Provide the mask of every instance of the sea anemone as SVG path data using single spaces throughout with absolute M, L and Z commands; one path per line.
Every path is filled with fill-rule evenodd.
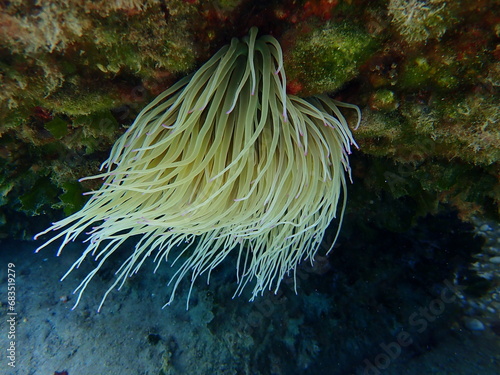
M 128 276 L 136 274 L 147 257 L 153 255 L 157 267 L 172 254 L 179 265 L 170 281 L 173 285 L 168 305 L 173 301 L 177 287 L 187 273 L 191 273 L 191 286 L 187 298 L 188 303 L 194 280 L 205 271 L 209 282 L 210 272 L 234 250 L 235 254 L 237 284 L 235 295 L 239 295 L 249 282 L 254 286 L 251 300 L 266 290 L 276 291 L 285 276 L 296 269 L 301 260 L 313 260 L 326 229 L 339 211 L 341 222 L 346 202 L 344 171 L 349 171 L 347 156 L 354 141 L 346 121 L 338 107 L 357 110 L 359 124 L 360 111 L 356 106 L 333 100 L 325 95 L 304 99 L 286 93 L 286 83 L 281 46 L 272 36 L 257 37 L 257 28 L 252 28 L 249 35 L 241 40 L 234 39 L 219 51 L 195 73 L 182 79 L 147 105 L 127 131 L 119 138 L 101 169 L 102 173 L 85 179 L 101 178 L 105 181 L 99 190 L 90 192 L 91 198 L 80 211 L 54 224 L 36 237 L 54 230 L 59 232 L 36 251 L 59 239 L 63 239 L 57 254 L 87 228 L 87 247 L 63 278 L 80 265 L 88 255 L 99 262 L 77 288 L 76 307 L 86 286 L 107 260 L 128 238 L 135 237 L 137 242 L 131 253 L 116 272 L 116 278 L 104 296 L 99 309 L 111 290 L 122 287 Z M 342 206 L 337 207 L 342 194 Z

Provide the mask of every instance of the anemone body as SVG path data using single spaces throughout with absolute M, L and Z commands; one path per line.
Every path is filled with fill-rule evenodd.
M 340 208 L 338 203 L 346 184 L 345 171 L 349 169 L 347 156 L 354 141 L 346 121 L 339 108 L 359 109 L 352 105 L 335 101 L 324 95 L 306 99 L 286 94 L 286 83 L 281 47 L 272 36 L 256 38 L 257 30 L 253 27 L 249 36 L 225 46 L 195 73 L 182 79 L 144 108 L 133 124 L 114 146 L 109 157 L 101 167 L 102 174 L 87 178 L 101 178 L 105 181 L 99 190 L 90 192 L 91 197 L 82 210 L 56 223 L 41 234 L 54 230 L 58 232 L 36 251 L 56 240 L 61 240 L 58 256 L 68 242 L 73 241 L 86 231 L 88 247 L 63 278 L 91 255 L 99 262 L 78 287 L 77 305 L 86 286 L 113 252 L 129 250 L 121 245 L 132 236 L 137 243 L 116 274 L 114 282 L 104 296 L 103 301 L 112 289 L 122 286 L 127 277 L 137 272 L 146 258 L 153 256 L 158 265 L 169 257 L 180 264 L 171 282 L 173 286 L 168 304 L 172 302 L 179 282 L 190 272 L 191 283 L 205 271 L 209 281 L 210 273 L 232 250 L 236 252 L 237 296 L 249 282 L 253 287 L 252 299 L 266 290 L 276 291 L 284 277 L 295 269 L 304 258 L 312 261 L 326 229 L 339 211 L 341 217 L 345 207 L 345 190 Z

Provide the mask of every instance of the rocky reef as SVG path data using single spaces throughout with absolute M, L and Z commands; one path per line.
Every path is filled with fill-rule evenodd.
M 182 76 L 193 71 L 234 36 L 243 36 L 253 24 L 279 39 L 284 48 L 289 92 L 301 96 L 327 92 L 342 100 L 359 105 L 363 112 L 363 122 L 355 133 L 360 149 L 353 159 L 354 172 L 364 186 L 365 195 L 387 192 L 396 199 L 406 197 L 413 201 L 421 213 L 430 212 L 443 203 L 456 207 L 464 221 L 476 214 L 486 214 L 498 218 L 500 142 L 498 100 L 498 86 L 500 81 L 499 22 L 495 2 L 486 1 L 398 0 L 366 2 L 358 0 L 210 1 L 70 1 L 33 2 L 18 0 L 3 4 L 0 16 L 0 109 L 0 195 L 2 235 L 22 232 L 27 226 L 6 223 L 5 214 L 20 218 L 45 213 L 54 216 L 75 211 L 85 202 L 80 193 L 97 186 L 76 182 L 79 177 L 94 174 L 113 143 L 147 102 Z

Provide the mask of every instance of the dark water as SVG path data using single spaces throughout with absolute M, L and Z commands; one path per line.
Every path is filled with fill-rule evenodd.
M 153 275 L 153 261 L 147 261 L 139 274 L 129 279 L 120 292 L 111 292 L 100 314 L 96 309 L 133 241 L 112 257 L 89 285 L 78 307 L 71 311 L 76 298 L 71 292 L 93 268 L 95 261 L 87 260 L 62 283 L 59 279 L 84 250 L 83 244 L 72 244 L 59 258 L 55 258 L 56 245 L 34 255 L 35 242 L 1 241 L 2 282 L 7 282 L 9 264 L 15 271 L 15 309 L 10 311 L 6 287 L 1 298 L 4 320 L 0 342 L 5 349 L 14 341 L 16 367 L 11 369 L 4 355 L 2 366 L 8 374 L 49 374 L 66 371 L 70 374 L 92 374 L 96 369 L 105 374 L 441 374 L 498 374 L 498 337 L 495 333 L 495 321 L 479 308 L 471 309 L 472 303 L 488 295 L 491 285 L 481 287 L 477 274 L 471 269 L 472 257 L 483 252 L 485 240 L 475 235 L 472 225 L 461 223 L 452 212 L 421 218 L 412 229 L 400 232 L 381 230 L 376 224 L 347 217 L 339 243 L 328 257 L 321 250 L 314 265 L 302 264 L 297 273 L 297 295 L 292 277 L 285 280 L 277 294 L 270 292 L 252 302 L 248 302 L 249 294 L 232 299 L 236 284 L 234 266 L 236 259 L 228 259 L 216 269 L 208 286 L 202 276 L 197 280 L 191 294 L 190 309 L 186 312 L 186 298 L 190 285 L 189 280 L 183 280 L 173 304 L 162 309 L 169 296 L 168 282 L 174 270 L 164 265 Z M 16 313 L 15 339 L 8 340 L 8 311 Z M 484 322 L 483 330 L 473 325 L 474 318 Z M 332 234 L 326 234 L 325 248 Z

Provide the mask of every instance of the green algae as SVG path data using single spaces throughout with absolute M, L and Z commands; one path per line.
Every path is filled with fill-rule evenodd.
M 377 111 L 381 111 L 388 112 L 396 110 L 399 106 L 398 100 L 394 91 L 387 89 L 381 89 L 374 92 L 370 98 L 370 107 Z
M 42 177 L 35 182 L 30 190 L 21 196 L 19 198 L 21 205 L 21 209 L 31 215 L 38 215 L 44 212 L 44 210 L 51 208 L 52 204 L 56 201 L 59 194 L 59 189 L 52 183 L 50 179 L 46 177 Z
M 297 42 L 288 62 L 287 73 L 290 80 L 297 80 L 303 85 L 303 94 L 308 95 L 324 92 L 329 92 L 337 90 L 349 80 L 355 77 L 359 68 L 371 55 L 376 50 L 378 43 L 374 38 L 359 26 L 345 23 L 337 24 L 332 24 L 297 37 Z
M 45 123 L 44 127 L 57 139 L 59 139 L 63 137 L 68 134 L 68 123 L 60 118 L 56 117 L 56 118 L 46 123 Z
M 59 206 L 63 208 L 64 215 L 70 215 L 75 212 L 79 211 L 82 208 L 86 201 L 85 197 L 82 195 L 84 190 L 81 184 L 77 182 L 67 182 L 62 185 L 63 192 L 59 197 L 60 201 L 61 202 Z

